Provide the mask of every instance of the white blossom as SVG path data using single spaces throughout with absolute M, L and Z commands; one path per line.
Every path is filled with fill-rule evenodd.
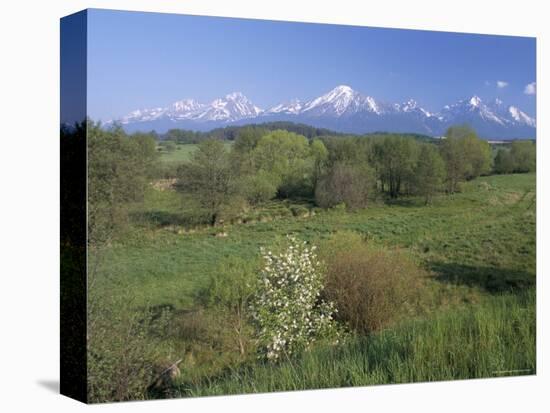
M 252 314 L 258 326 L 260 341 L 263 345 L 264 353 L 268 360 L 274 361 L 279 360 L 283 354 L 293 354 L 298 348 L 307 348 L 317 338 L 329 333 L 337 334 L 336 325 L 332 315 L 336 310 L 333 304 L 318 300 L 323 286 L 323 275 L 320 264 L 315 253 L 315 247 L 308 248 L 307 242 L 300 242 L 289 236 L 289 245 L 287 249 L 278 255 L 260 248 L 265 264 L 259 276 L 258 285 L 258 292 L 252 304 Z

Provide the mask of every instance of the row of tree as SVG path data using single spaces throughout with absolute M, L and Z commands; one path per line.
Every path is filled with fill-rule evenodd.
M 344 136 L 344 135 L 325 128 L 319 128 L 304 124 L 284 121 L 276 121 L 274 122 L 267 122 L 260 124 L 251 124 L 238 126 L 234 125 L 215 129 L 205 132 L 181 129 L 171 129 L 158 137 L 162 140 L 184 144 L 196 144 L 209 139 L 216 139 L 232 141 L 236 140 L 242 133 L 249 133 L 252 129 L 261 134 L 265 134 L 277 130 L 283 130 L 304 136 L 309 139 L 313 139 L 322 136 Z
M 226 212 L 227 205 L 238 205 L 237 199 L 245 199 L 250 204 L 256 204 L 276 197 L 285 198 L 312 197 L 320 207 L 330 207 L 343 203 L 350 208 L 364 208 L 372 198 L 381 194 L 390 198 L 414 194 L 424 197 L 427 204 L 438 191 L 457 192 L 461 182 L 492 172 L 492 153 L 490 145 L 477 137 L 476 133 L 469 127 L 452 127 L 447 131 L 446 138 L 434 143 L 393 134 L 374 135 L 369 138 L 349 137 L 322 137 L 308 141 L 304 136 L 283 130 L 268 131 L 260 128 L 242 128 L 230 151 L 220 141 L 210 140 L 201 143 L 190 161 L 180 167 L 178 173 L 178 190 L 198 200 L 203 211 L 208 211 L 208 222 L 215 224 Z
M 444 190 L 450 193 L 458 191 L 460 182 L 491 172 L 491 150 L 488 143 L 478 138 L 474 131 L 468 127 L 453 127 L 448 130 L 446 138 L 436 143 L 395 135 L 381 135 L 362 140 L 352 139 L 345 140 L 325 139 L 329 154 L 326 170 L 320 186 L 317 190 L 318 197 L 324 193 L 323 199 L 330 198 L 331 191 L 324 191 L 324 184 L 334 188 L 338 187 L 340 192 L 355 193 L 355 189 L 349 182 L 361 181 L 362 185 L 358 187 L 360 193 L 368 192 L 369 188 L 365 186 L 364 181 L 371 181 L 370 192 L 386 194 L 389 198 L 396 198 L 403 194 L 408 195 L 416 194 L 424 197 L 428 203 L 436 192 Z M 364 206 L 369 197 L 361 196 L 361 203 L 354 200 L 353 205 Z M 339 201 L 338 196 L 328 204 Z
M 514 141 L 509 148 L 503 148 L 498 150 L 494 162 L 494 172 L 501 174 L 530 172 L 534 172 L 536 167 L 536 147 L 534 142 L 530 141 Z
M 244 200 L 253 205 L 273 198 L 277 196 L 285 198 L 311 196 L 315 172 L 326 153 L 326 149 L 320 140 L 310 142 L 303 136 L 288 131 L 278 130 L 267 133 L 258 129 L 250 128 L 242 132 L 230 151 L 220 140 L 208 140 L 199 144 L 190 161 L 181 165 L 178 171 L 178 191 L 191 195 L 193 199 L 199 202 L 202 211 L 207 213 L 207 221 L 214 225 L 224 215 L 228 215 L 228 206 L 234 206 L 238 209 L 240 204 L 239 200 Z

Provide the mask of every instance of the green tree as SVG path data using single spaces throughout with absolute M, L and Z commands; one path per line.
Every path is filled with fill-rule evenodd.
M 536 148 L 534 143 L 530 141 L 514 141 L 511 148 L 510 152 L 514 163 L 514 172 L 534 172 L 536 168 Z
M 449 192 L 456 192 L 461 181 L 472 179 L 478 176 L 489 173 L 491 169 L 492 163 L 491 149 L 488 143 L 480 139 L 474 130 L 468 126 L 453 126 L 448 129 L 441 145 L 441 154 L 445 162 L 447 170 L 447 188 Z
M 267 129 L 249 126 L 239 129 L 231 152 L 232 164 L 237 174 L 241 176 L 246 175 L 252 175 L 256 172 L 254 164 L 254 160 L 251 154 L 256 147 L 260 139 L 265 135 L 269 133 Z
M 123 129 L 117 126 L 109 130 L 103 129 L 100 124 L 90 121 L 87 128 L 88 168 L 88 237 L 90 243 L 97 244 L 108 241 L 124 226 L 127 218 L 127 204 L 142 200 L 146 186 L 155 170 L 158 157 L 155 139 L 148 134 L 141 134 L 134 136 L 128 136 Z
M 262 172 L 267 174 L 275 180 L 278 180 L 278 192 L 281 196 L 288 197 L 296 195 L 302 195 L 311 191 L 312 162 L 310 150 L 307 139 L 303 136 L 294 133 L 281 130 L 276 130 L 262 137 L 258 142 L 251 154 L 256 172 Z
M 261 138 L 269 133 L 267 129 L 248 126 L 243 128 L 238 131 L 233 148 L 237 152 L 244 154 L 248 154 L 256 147 L 258 143 Z
M 467 162 L 463 148 L 459 140 L 455 138 L 447 138 L 443 140 L 440 149 L 440 153 L 445 162 L 446 170 L 447 191 L 453 193 L 457 191 L 461 181 L 465 179 L 467 168 Z
M 316 203 L 320 206 L 326 208 L 335 206 L 342 203 L 351 209 L 362 208 L 367 206 L 369 196 L 373 190 L 374 184 L 373 171 L 366 165 L 353 165 L 342 162 L 338 162 L 331 166 L 329 170 L 318 182 L 315 192 Z
M 401 193 L 406 185 L 410 186 L 413 182 L 413 172 L 417 160 L 418 146 L 417 142 L 409 138 L 405 138 L 394 135 L 390 135 L 375 143 L 374 155 L 376 160 L 377 168 L 383 191 L 387 190 L 391 198 L 395 198 Z
M 494 163 L 494 171 L 499 174 L 506 174 L 514 172 L 515 166 L 514 160 L 512 155 L 510 151 L 505 149 L 499 149 L 495 158 Z
M 322 140 L 316 139 L 311 142 L 310 148 L 313 161 L 313 172 L 312 176 L 313 184 L 313 188 L 315 188 L 319 179 L 323 174 L 327 166 L 328 158 L 328 151 Z
M 230 206 L 236 194 L 235 177 L 230 162 L 230 156 L 223 143 L 218 140 L 206 140 L 199 144 L 190 161 L 182 165 L 178 171 L 178 190 L 184 193 L 192 195 L 198 201 L 210 224 L 215 225 L 220 219 L 225 207 Z
M 253 205 L 256 205 L 271 199 L 275 197 L 277 193 L 277 187 L 279 180 L 275 177 L 264 171 L 260 171 L 260 172 L 248 175 L 245 175 L 239 178 L 239 190 L 249 203 Z
M 349 137 L 340 137 L 330 136 L 322 139 L 328 151 L 328 158 L 327 163 L 330 166 L 338 162 L 342 162 L 354 165 L 368 163 L 373 160 L 372 157 L 372 139 L 367 138 Z
M 431 144 L 425 144 L 421 147 L 417 165 L 415 169 L 415 187 L 416 193 L 424 197 L 426 205 L 430 203 L 434 195 L 442 186 L 445 176 L 445 166 L 444 162 L 435 146 Z

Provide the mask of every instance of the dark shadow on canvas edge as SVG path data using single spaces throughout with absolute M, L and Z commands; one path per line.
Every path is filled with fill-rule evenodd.
M 38 380 L 36 383 L 41 387 L 42 387 L 47 390 L 56 394 L 60 394 L 60 384 L 59 380 L 51 379 L 44 379 L 42 380 Z

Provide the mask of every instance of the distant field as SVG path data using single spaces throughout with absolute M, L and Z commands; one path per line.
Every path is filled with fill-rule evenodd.
M 197 148 L 197 144 L 177 144 L 175 151 L 161 151 L 161 162 L 168 164 L 180 163 L 189 160 L 191 155 Z M 225 142 L 224 144 L 228 150 L 231 146 L 232 142 Z

